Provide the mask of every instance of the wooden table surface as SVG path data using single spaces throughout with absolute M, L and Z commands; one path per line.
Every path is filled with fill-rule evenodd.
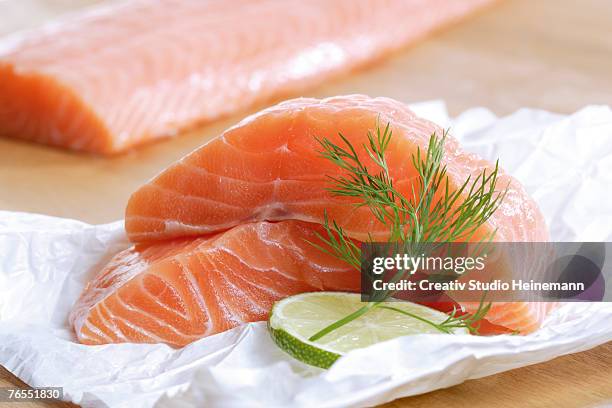
M 570 113 L 588 104 L 612 104 L 612 0 L 505 0 L 456 26 L 446 30 L 376 65 L 308 92 L 304 96 L 325 96 L 349 93 L 363 93 L 387 96 L 409 102 L 444 98 L 452 115 L 470 107 L 485 106 L 502 115 L 525 106 Z M 11 140 L 0 140 L 0 209 L 34 212 L 79 219 L 93 223 L 109 222 L 121 218 L 127 197 L 135 188 L 167 165 L 237 121 L 248 112 L 243 112 L 175 139 L 149 146 L 126 155 L 110 159 L 90 157 Z M 451 388 L 393 402 L 386 407 L 507 407 L 524 406 L 547 407 L 595 407 L 612 406 L 612 342 L 592 350 L 462 384 Z M 37 23 L 79 5 L 93 3 L 97 0 L 0 0 L 0 34 Z M 21 382 L 0 367 L 0 387 Z M 68 406 L 64 404 L 27 403 L 31 407 Z

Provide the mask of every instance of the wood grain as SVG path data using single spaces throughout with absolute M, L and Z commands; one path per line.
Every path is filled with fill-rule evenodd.
M 74 408 L 78 406 L 65 402 L 31 402 L 21 402 L 17 403 L 13 402 L 9 403 L 4 403 L 0 402 L 0 407 L 31 408 L 51 407 L 56 408 Z M 0 387 L 19 388 L 25 389 L 29 388 L 28 385 L 13 375 L 7 370 L 4 367 L 0 366 Z
M 468 20 L 380 63 L 304 94 L 317 97 L 349 93 L 363 93 L 388 96 L 408 102 L 444 98 L 452 115 L 473 106 L 485 106 L 502 115 L 525 106 L 570 113 L 588 104 L 612 104 L 612 2 L 605 0 L 505 0 Z M 9 140 L 0 140 L 0 209 L 35 212 L 99 223 L 122 218 L 124 205 L 130 192 L 165 166 L 222 131 L 249 112 L 243 112 L 178 138 L 146 147 L 126 155 L 108 159 L 73 154 L 32 144 Z M 389 403 L 384 407 L 497 407 L 595 407 L 612 406 L 612 342 L 589 351 L 559 358 L 549 362 L 467 382 L 459 386 Z M 23 0 L 14 8 L 19 0 L 0 1 L 0 32 L 27 26 L 97 0 Z M 0 386 L 24 384 L 0 367 Z M 25 403 L 11 406 L 36 407 L 68 407 L 68 404 Z

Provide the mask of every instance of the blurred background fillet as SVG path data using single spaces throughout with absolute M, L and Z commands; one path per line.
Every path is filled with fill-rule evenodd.
M 101 6 L 19 37 L 8 38 L 0 42 L 0 135 L 21 138 L 74 150 L 105 154 L 116 153 L 151 140 L 174 135 L 199 123 L 209 121 L 268 99 L 305 89 L 326 79 L 381 57 L 410 43 L 443 25 L 450 23 L 495 0 L 209 0 L 136 0 Z

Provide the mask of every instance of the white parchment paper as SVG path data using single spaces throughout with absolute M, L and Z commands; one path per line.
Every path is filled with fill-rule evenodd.
M 271 342 L 263 323 L 251 324 L 201 340 L 182 349 L 173 349 L 164 345 L 123 344 L 91 347 L 77 344 L 67 322 L 68 312 L 86 282 L 110 256 L 128 245 L 124 235 L 122 222 L 93 226 L 76 221 L 31 214 L 0 212 L 0 363 L 32 386 L 63 386 L 67 400 L 89 407 L 139 407 L 236 406 L 312 406 L 331 407 L 372 405 L 457 384 L 463 381 L 547 360 L 564 354 L 581 351 L 612 340 L 612 304 L 570 304 L 559 309 L 548 318 L 541 330 L 529 336 L 500 336 L 492 337 L 425 335 L 400 338 L 349 353 L 327 371 L 310 368 L 288 357 Z M 569 117 L 525 108 L 505 118 L 498 118 L 486 109 L 472 109 L 453 119 L 449 118 L 442 102 L 430 102 L 413 106 L 418 113 L 450 128 L 466 148 L 490 159 L 500 158 L 503 167 L 523 183 L 542 208 L 555 240 L 605 241 L 612 239 L 612 113 L 609 107 L 589 106 Z

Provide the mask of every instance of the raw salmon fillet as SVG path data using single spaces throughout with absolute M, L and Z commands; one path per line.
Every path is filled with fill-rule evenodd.
M 79 341 L 86 344 L 99 344 L 128 342 L 151 343 L 163 342 L 175 346 L 183 346 L 200 338 L 227 330 L 243 323 L 267 319 L 273 302 L 298 293 L 320 290 L 358 291 L 360 282 L 359 273 L 343 262 L 315 248 L 306 241 L 318 242 L 315 232 L 322 232 L 321 226 L 293 221 L 276 223 L 263 222 L 240 225 L 226 232 L 210 237 L 178 239 L 160 243 L 141 244 L 118 253 L 86 288 L 74 307 L 69 319 L 75 328 Z
M 131 195 L 126 210 L 126 231 L 133 242 L 142 242 L 205 234 L 227 229 L 242 223 L 262 220 L 275 221 L 293 219 L 322 224 L 325 212 L 353 238 L 363 241 L 371 234 L 375 238 L 385 239 L 388 227 L 376 222 L 367 207 L 354 208 L 352 199 L 333 196 L 327 189 L 331 186 L 329 176 L 343 176 L 342 169 L 320 155 L 321 146 L 317 140 L 325 137 L 342 146 L 340 133 L 355 146 L 358 154 L 370 168 L 377 169 L 362 147 L 367 141 L 367 132 L 376 128 L 377 124 L 389 125 L 393 133 L 386 155 L 391 175 L 397 188 L 408 193 L 417 174 L 410 159 L 419 147 L 425 153 L 431 134 L 442 135 L 444 130 L 431 122 L 418 117 L 403 103 L 387 98 L 371 98 L 361 94 L 321 99 L 302 98 L 286 101 L 249 117 L 172 165 Z M 498 186 L 509 187 L 504 201 L 485 226 L 483 233 L 497 228 L 496 240 L 509 242 L 528 241 L 546 241 L 549 235 L 538 207 L 517 181 L 501 170 L 498 179 Z M 483 171 L 491 172 L 495 168 L 491 163 L 461 149 L 456 139 L 451 136 L 446 139 L 444 161 L 453 188 L 462 183 L 469 177 L 474 178 Z
M 20 138 L 74 150 L 104 154 L 116 153 L 152 140 L 175 135 L 179 131 L 271 98 L 297 91 L 383 56 L 410 43 L 443 25 L 450 23 L 480 8 L 494 0 L 248 0 L 135 0 L 95 9 L 26 34 L 0 40 L 0 135 Z
M 321 149 L 316 139 L 326 137 L 340 144 L 339 132 L 352 142 L 361 158 L 368 158 L 362 146 L 367 142 L 367 131 L 389 123 L 393 133 L 386 155 L 393 180 L 399 191 L 409 192 L 416 175 L 410 157 L 419 148 L 425 151 L 431 133 L 442 134 L 442 129 L 430 122 L 418 117 L 403 104 L 388 98 L 371 98 L 360 94 L 319 100 L 303 98 L 287 101 L 247 118 L 168 168 L 132 195 L 126 208 L 126 231 L 134 242 L 146 242 L 211 233 L 240 225 L 244 222 L 294 220 L 323 223 L 325 213 L 339 224 L 350 237 L 364 242 L 370 233 L 376 239 L 385 240 L 387 228 L 377 222 L 366 207 L 356 208 L 349 198 L 334 197 L 325 189 L 330 187 L 329 176 L 342 176 L 340 169 L 319 154 Z M 500 171 L 498 182 L 501 187 L 508 186 L 507 194 L 501 206 L 478 232 L 477 236 L 486 236 L 496 228 L 495 241 L 516 242 L 520 241 L 539 242 L 548 240 L 548 231 L 538 207 L 514 178 Z M 546 304 L 495 303 L 489 316 L 492 323 L 527 332 L 537 328 L 548 310 Z M 450 136 L 446 139 L 444 160 L 453 189 L 470 177 L 475 178 L 482 170 L 493 171 L 493 165 L 475 155 L 463 151 L 456 140 Z

